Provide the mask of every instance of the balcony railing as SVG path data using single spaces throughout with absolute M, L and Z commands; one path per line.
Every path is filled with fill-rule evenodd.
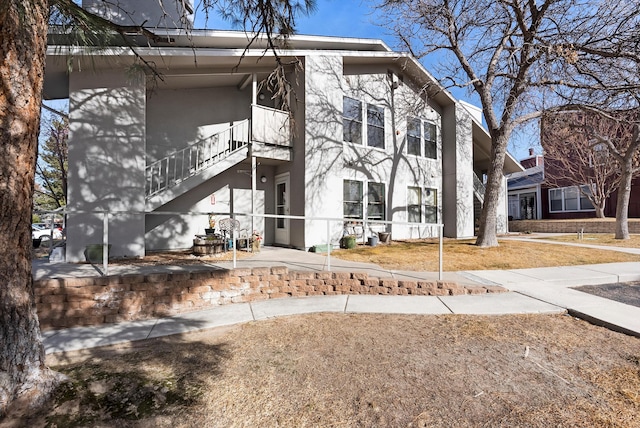
M 211 136 L 190 145 L 183 149 L 176 151 L 146 167 L 146 188 L 145 193 L 147 197 L 152 196 L 165 190 L 206 169 L 248 145 L 249 141 L 250 120 L 245 119 Z

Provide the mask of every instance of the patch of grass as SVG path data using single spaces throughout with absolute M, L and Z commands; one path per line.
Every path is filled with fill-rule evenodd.
M 551 245 L 542 243 L 501 240 L 499 247 L 483 248 L 474 245 L 475 240 L 457 240 L 445 239 L 443 245 L 443 269 L 447 271 L 476 270 L 513 269 L 621 262 L 640 261 L 640 256 L 611 251 L 569 246 Z M 332 256 L 345 260 L 374 263 L 388 269 L 422 271 L 438 271 L 438 240 L 434 239 L 418 240 L 394 241 L 390 244 L 373 247 L 359 246 L 355 249 L 333 251 Z
M 466 316 L 462 315 L 431 316 L 363 314 L 314 314 L 279 318 L 157 340 L 143 341 L 128 349 L 118 346 L 82 351 L 83 355 L 48 355 L 48 361 L 57 360 L 56 369 L 68 375 L 72 386 L 39 410 L 20 415 L 9 415 L 6 426 L 91 427 L 296 427 L 417 426 L 442 427 L 529 427 L 572 426 L 640 427 L 640 392 L 639 340 L 565 315 Z M 173 392 L 182 398 L 171 399 Z
M 640 248 L 640 235 L 635 234 L 630 236 L 630 239 L 624 240 L 615 239 L 615 235 L 607 233 L 594 233 L 588 234 L 583 234 L 583 239 L 578 239 L 578 234 L 571 234 L 540 238 L 535 238 L 537 239 L 582 244 L 603 245 L 630 248 Z

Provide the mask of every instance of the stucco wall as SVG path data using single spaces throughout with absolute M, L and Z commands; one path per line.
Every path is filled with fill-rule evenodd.
M 144 211 L 145 161 L 145 80 L 143 75 L 136 76 L 123 70 L 115 71 L 91 71 L 75 71 L 69 76 L 70 88 L 69 110 L 70 120 L 69 151 L 68 217 L 66 257 L 69 262 L 84 260 L 83 250 L 87 244 L 102 243 L 103 235 L 102 215 L 85 213 L 103 210 L 140 213 Z M 144 254 L 144 214 L 117 213 L 111 216 L 109 222 L 109 241 L 112 245 L 111 255 L 139 256 Z
M 164 157 L 174 151 L 185 147 L 228 127 L 231 123 L 251 118 L 251 86 L 240 92 L 235 86 L 206 88 L 172 90 L 159 88 L 148 93 L 147 100 L 146 116 L 147 124 L 147 161 L 151 163 Z
M 419 90 L 408 81 L 392 90 L 386 67 L 376 66 L 365 67 L 349 65 L 343 66 L 342 58 L 333 56 L 307 56 L 305 69 L 306 99 L 305 129 L 306 141 L 305 154 L 306 176 L 306 189 L 314 196 L 306 199 L 306 216 L 339 218 L 343 216 L 343 179 L 363 181 L 365 194 L 367 182 L 384 183 L 386 195 L 386 220 L 407 221 L 406 211 L 408 186 L 437 189 L 439 208 L 443 197 L 441 179 L 442 170 L 441 137 L 442 133 L 439 106 L 432 104 L 419 94 Z M 385 108 L 385 149 L 379 149 L 343 141 L 343 95 L 362 101 L 366 113 L 366 103 Z M 406 149 L 406 123 L 409 116 L 431 120 L 437 125 L 438 155 L 436 160 L 408 155 Z M 391 234 L 396 238 L 423 237 L 438 233 L 436 229 L 420 227 L 394 226 Z M 313 224 L 309 223 L 305 235 L 305 247 L 326 242 L 327 231 L 325 223 Z M 335 245 L 343 232 L 342 224 L 334 223 L 331 228 L 332 241 Z M 443 213 L 440 208 L 438 218 Z

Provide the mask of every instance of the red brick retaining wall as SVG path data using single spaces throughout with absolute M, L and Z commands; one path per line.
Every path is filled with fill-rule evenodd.
M 179 314 L 225 304 L 285 297 L 349 294 L 397 295 L 458 295 L 505 291 L 502 287 L 480 286 L 461 286 L 456 283 L 439 281 L 408 281 L 385 278 L 370 277 L 364 273 L 290 271 L 285 267 L 198 271 L 179 273 L 138 274 L 90 278 L 63 278 L 34 281 L 37 309 L 42 330 L 135 320 Z
M 515 220 L 509 222 L 509 232 L 528 232 L 551 233 L 576 233 L 583 229 L 585 233 L 615 233 L 615 219 L 584 219 L 580 220 Z M 630 233 L 636 234 L 640 234 L 640 219 L 629 219 L 628 224 Z

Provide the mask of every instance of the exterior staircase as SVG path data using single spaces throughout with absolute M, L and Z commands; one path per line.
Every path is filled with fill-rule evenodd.
M 185 148 L 178 150 L 159 160 L 147 166 L 145 172 L 146 180 L 145 195 L 147 199 L 177 185 L 187 179 L 195 175 L 248 146 L 249 142 L 249 119 L 234 124 L 224 130 L 190 145 Z
M 145 173 L 145 190 L 146 210 L 151 211 L 155 209 L 246 159 L 251 155 L 289 161 L 291 146 L 288 113 L 266 107 L 253 105 L 252 110 L 252 118 L 236 122 L 212 135 L 174 152 L 146 166 Z

